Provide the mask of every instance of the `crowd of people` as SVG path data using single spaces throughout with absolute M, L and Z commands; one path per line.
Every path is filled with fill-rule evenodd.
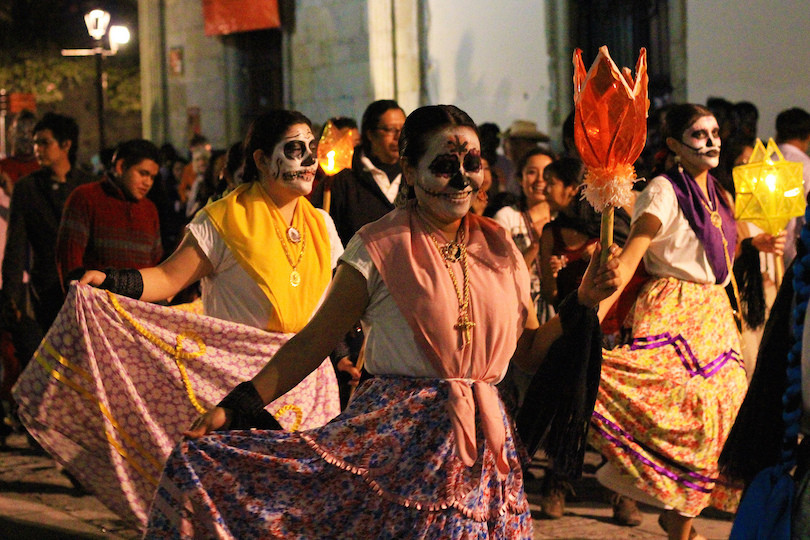
M 18 428 L 11 388 L 57 317 L 70 287 L 90 285 L 141 301 L 171 305 L 289 337 L 264 368 L 204 411 L 172 445 L 148 517 L 141 511 L 139 524 L 149 537 L 248 537 L 267 530 L 279 537 L 530 538 L 532 526 L 522 481 L 530 473 L 519 435 L 533 430 L 511 420 L 542 416 L 543 396 L 526 396 L 561 362 L 602 363 L 597 389 L 570 388 L 566 400 L 593 394 L 587 410 L 588 442 L 606 458 L 597 478 L 611 491 L 615 521 L 631 527 L 642 522 L 636 501 L 661 508 L 659 524 L 671 539 L 699 538 L 692 521 L 708 505 L 734 512 L 746 479 L 723 476 L 717 463 L 756 366 L 758 345 L 776 292 L 776 258 L 791 264 L 803 218 L 792 221 L 784 234 L 772 235 L 734 220 L 732 167 L 748 162 L 757 135 L 757 107 L 714 98 L 704 105 L 674 104 L 649 114 L 648 144 L 635 166 L 639 177 L 630 205 L 616 209 L 615 246 L 599 246 L 600 216 L 581 197 L 585 170 L 573 142 L 573 114 L 566 120 L 558 146 L 532 122 L 518 119 L 503 131 L 493 123 L 476 124 L 467 113 L 449 105 L 420 107 L 409 114 L 394 100 L 378 100 L 367 106 L 359 126 L 351 118 L 333 117 L 331 126 L 357 136 L 351 166 L 329 177 L 317 163 L 319 132 L 301 112 L 274 110 L 254 119 L 244 140 L 217 151 L 202 134 L 190 139 L 185 157 L 172 147 L 138 139 L 118 144 L 100 180 L 77 165 L 78 126 L 68 115 L 20 113 L 11 128 L 11 155 L 0 163 L 0 224 L 6 228 L 3 242 L 0 347 L 3 368 L 1 437 Z M 785 159 L 804 163 L 805 195 L 810 191 L 810 113 L 794 107 L 776 117 L 776 138 Z M 543 483 L 542 510 L 547 519 L 563 516 L 570 468 L 551 459 Z M 287 395 L 301 416 L 294 429 L 264 408 Z M 594 343 L 580 338 L 590 327 L 600 338 Z

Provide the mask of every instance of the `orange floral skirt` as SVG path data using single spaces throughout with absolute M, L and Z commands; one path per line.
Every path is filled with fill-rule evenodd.
M 601 381 L 590 434 L 591 443 L 607 458 L 610 464 L 639 491 L 686 515 L 698 515 L 707 505 L 734 512 L 742 491 L 719 475 L 717 461 L 747 390 L 739 338 L 728 299 L 722 286 L 682 281 L 671 277 L 651 279 L 642 289 L 628 318 L 633 333 L 630 343 L 611 351 L 604 351 Z

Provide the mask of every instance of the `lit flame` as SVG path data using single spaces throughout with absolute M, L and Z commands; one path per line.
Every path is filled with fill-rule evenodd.
M 318 162 L 325 173 L 330 176 L 336 174 L 342 170 L 351 167 L 354 147 L 353 149 L 354 129 L 348 129 L 343 132 L 341 130 L 335 129 L 331 122 L 327 122 L 320 140 L 318 148 Z
M 776 175 L 771 172 L 765 177 L 765 181 L 768 188 L 773 193 L 776 189 L 776 184 L 777 180 Z

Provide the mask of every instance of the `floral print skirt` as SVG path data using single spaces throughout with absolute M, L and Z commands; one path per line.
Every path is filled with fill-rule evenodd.
M 511 471 L 499 479 L 493 456 L 478 432 L 478 460 L 468 469 L 457 455 L 455 439 L 447 410 L 448 384 L 438 379 L 379 377 L 363 383 L 345 412 L 323 427 L 294 433 L 262 430 L 220 432 L 198 439 L 186 440 L 176 447 L 167 462 L 151 511 L 146 538 L 293 538 L 322 539 L 391 538 L 445 539 L 532 538 L 530 515 L 510 421 L 501 407 L 507 430 L 506 450 Z
M 653 279 L 643 286 L 629 317 L 633 337 L 629 344 L 603 353 L 602 376 L 589 440 L 635 488 L 661 502 L 663 506 L 694 516 L 709 505 L 733 512 L 739 502 L 740 490 L 719 475 L 717 461 L 747 389 L 738 334 L 728 299 L 723 287 L 678 280 L 670 277 Z

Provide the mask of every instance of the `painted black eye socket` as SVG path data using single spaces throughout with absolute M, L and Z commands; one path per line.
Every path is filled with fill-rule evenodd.
M 435 175 L 440 176 L 451 176 L 457 173 L 460 168 L 460 163 L 457 155 L 451 154 L 437 156 L 432 162 L 429 167 L 430 171 Z
M 284 155 L 288 159 L 302 159 L 305 155 L 307 150 L 307 146 L 305 142 L 300 140 L 293 140 L 286 143 L 283 148 Z M 315 154 L 317 150 L 317 141 L 313 139 L 309 145 L 309 151 L 313 154 Z
M 464 170 L 469 173 L 474 173 L 480 171 L 482 167 L 482 161 L 480 155 L 471 153 L 467 153 L 464 158 L 463 162 Z

